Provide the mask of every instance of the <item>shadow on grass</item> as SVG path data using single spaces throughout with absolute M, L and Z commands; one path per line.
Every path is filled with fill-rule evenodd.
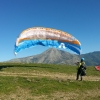
M 0 70 L 1 72 L 3 68 L 11 67 L 15 67 L 12 65 L 0 65 Z
M 1 64 L 0 67 L 0 72 L 3 68 L 14 67 L 27 67 L 38 68 L 42 68 L 53 69 L 55 68 L 49 65 L 40 65 L 42 64 L 38 65 L 34 64 L 36 65 L 32 64 L 33 65 L 24 64 Z

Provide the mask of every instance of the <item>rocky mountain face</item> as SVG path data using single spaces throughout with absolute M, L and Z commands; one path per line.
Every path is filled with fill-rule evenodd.
M 79 57 L 84 57 L 87 65 L 93 66 L 98 65 L 100 65 L 100 51 L 96 51 L 94 52 L 89 53 L 85 54 L 83 54 Z
M 86 54 L 78 55 L 69 53 L 65 51 L 56 49 L 55 48 L 51 48 L 49 49 L 44 52 L 40 54 L 27 57 L 14 59 L 13 59 L 8 62 L 14 62 L 29 63 L 40 63 L 55 64 L 64 64 L 71 65 L 75 65 L 76 62 L 80 61 L 81 57 L 84 57 L 85 59 L 86 64 L 89 66 L 94 65 L 92 66 L 100 64 L 100 51 Z

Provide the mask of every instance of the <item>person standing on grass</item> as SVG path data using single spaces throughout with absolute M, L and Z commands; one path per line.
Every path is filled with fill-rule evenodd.
M 80 75 L 80 80 L 82 81 L 82 76 L 85 76 L 86 74 L 86 67 L 85 63 L 84 58 L 83 59 L 82 57 L 80 62 L 77 62 L 78 68 L 77 69 L 77 73 L 76 80 L 78 80 L 79 78 Z

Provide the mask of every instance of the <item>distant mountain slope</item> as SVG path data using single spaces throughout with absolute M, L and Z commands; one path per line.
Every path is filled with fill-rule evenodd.
M 80 61 L 81 57 L 84 57 L 85 59 L 86 65 L 91 66 L 97 65 L 100 64 L 100 51 L 90 53 L 79 55 L 80 56 L 73 54 L 69 53 L 65 51 L 52 48 L 49 49 L 44 52 L 40 54 L 27 57 L 14 59 L 13 59 L 8 62 L 16 62 L 31 63 L 42 63 L 57 64 L 62 64 L 73 65 L 78 61 Z
M 19 62 L 34 63 L 48 63 L 51 64 L 49 63 L 56 64 L 65 64 L 72 65 L 76 62 L 79 61 L 79 57 L 77 55 L 71 54 L 67 52 L 53 48 L 51 48 L 42 53 L 37 55 L 27 57 L 23 58 L 13 59 L 9 61 L 12 62 Z
M 100 65 L 100 51 L 97 51 L 89 53 L 85 54 L 82 54 L 81 57 L 84 57 L 87 65 L 94 65 L 92 66 L 96 65 Z

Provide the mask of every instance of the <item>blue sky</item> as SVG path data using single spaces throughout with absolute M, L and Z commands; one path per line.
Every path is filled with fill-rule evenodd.
M 38 27 L 36 26 L 42 27 L 46 27 L 53 28 L 67 32 L 75 37 L 81 42 L 82 48 L 82 54 L 83 54 L 96 51 L 100 51 L 100 26 L 100 0 L 0 0 L 0 61 L 6 61 L 15 58 L 17 58 L 34 55 L 41 53 L 48 49 L 48 47 L 37 46 L 32 48 L 26 49 L 18 53 L 19 54 L 15 57 L 14 52 L 14 46 L 16 39 L 21 32 L 26 29 L 32 27 Z M 65 50 L 69 52 L 71 51 Z M 70 52 L 73 53 L 75 52 Z

